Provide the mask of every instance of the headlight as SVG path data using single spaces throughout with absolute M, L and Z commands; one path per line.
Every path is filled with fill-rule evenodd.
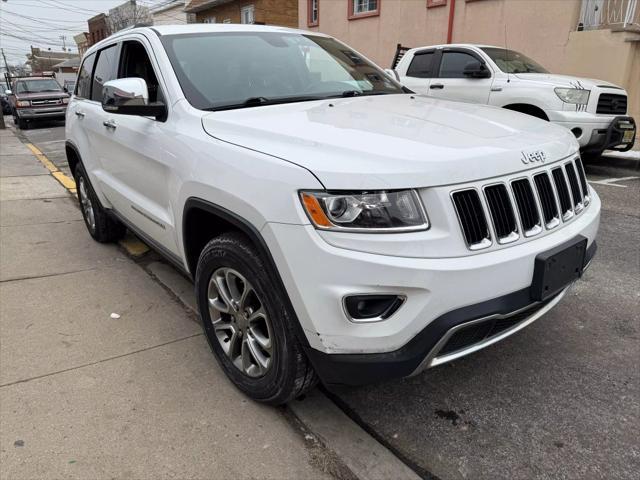
M 357 232 L 404 232 L 426 230 L 429 226 L 426 214 L 416 190 L 404 190 L 402 191 L 351 192 L 323 192 L 309 191 L 300 193 L 301 200 L 305 210 L 316 228 L 330 230 Z
M 63 97 L 62 99 L 62 103 L 64 104 L 68 104 L 69 102 L 69 98 L 67 97 Z
M 556 94 L 563 102 L 571 104 L 578 104 L 582 105 L 587 104 L 590 94 L 589 90 L 570 88 L 555 88 L 554 90 Z
M 19 107 L 29 107 L 31 104 L 29 100 L 20 100 L 16 102 L 16 105 Z

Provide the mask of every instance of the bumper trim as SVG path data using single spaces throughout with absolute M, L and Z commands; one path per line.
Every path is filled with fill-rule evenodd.
M 532 307 L 528 306 L 506 315 L 494 315 L 470 321 L 456 326 L 449 330 L 436 345 L 432 351 L 411 375 L 415 375 L 429 368 L 450 362 L 480 350 L 504 339 L 508 337 L 529 325 L 535 321 L 554 307 L 561 300 L 572 285 L 571 284 L 548 301 L 534 311 L 524 319 L 510 328 L 503 331 L 493 336 L 488 337 L 483 340 L 456 351 L 439 356 L 438 354 L 456 332 L 476 324 L 498 319 L 507 319 L 515 315 Z
M 305 352 L 323 383 L 327 385 L 350 385 L 355 386 L 381 382 L 397 378 L 406 377 L 418 372 L 423 363 L 430 364 L 444 344 L 440 341 L 454 328 L 468 325 L 472 321 L 486 320 L 491 317 L 512 315 L 517 312 L 538 305 L 543 305 L 539 310 L 510 329 L 502 332 L 476 348 L 467 350 L 465 354 L 474 352 L 484 347 L 503 339 L 528 325 L 544 314 L 560 301 L 566 289 L 555 296 L 543 302 L 531 302 L 530 286 L 506 295 L 454 310 L 444 314 L 434 320 L 402 347 L 396 351 L 381 353 L 344 354 L 328 354 L 306 345 Z M 588 247 L 585 257 L 583 271 L 588 267 L 596 252 L 597 246 L 595 241 Z M 443 363 L 446 356 L 442 356 L 436 364 Z M 447 357 L 447 361 L 455 359 Z

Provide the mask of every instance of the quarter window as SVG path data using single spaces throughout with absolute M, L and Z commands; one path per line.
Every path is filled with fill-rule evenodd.
M 94 73 L 92 86 L 91 99 L 100 102 L 102 101 L 102 89 L 105 82 L 115 79 L 117 75 L 117 56 L 118 50 L 117 45 L 113 45 L 102 50 L 98 53 L 98 57 Z
M 92 72 L 95 61 L 95 54 L 92 53 L 85 58 L 79 71 L 78 78 L 75 91 L 75 95 L 79 97 L 89 99 L 91 95 L 91 80 Z
M 425 53 L 416 54 L 412 60 L 407 71 L 407 76 L 411 77 L 422 78 L 433 78 L 433 61 L 435 56 L 434 52 L 429 52 Z
M 467 64 L 478 61 L 473 55 L 461 52 L 444 52 L 442 58 L 439 74 L 439 78 L 466 78 L 464 74 L 464 69 Z

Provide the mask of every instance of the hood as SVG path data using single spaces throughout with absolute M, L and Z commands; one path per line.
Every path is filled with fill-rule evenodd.
M 548 161 L 564 158 L 576 152 L 579 146 L 572 134 L 562 127 L 522 114 L 494 107 L 454 102 L 409 95 L 383 95 L 266 106 L 208 113 L 202 119 L 204 130 L 217 139 L 281 158 L 312 171 L 327 189 L 384 189 L 448 185 L 514 173 L 534 167 L 521 161 L 523 151 L 544 150 Z
M 513 75 L 519 79 L 524 80 L 534 81 L 560 87 L 574 87 L 587 89 L 591 90 L 595 87 L 621 89 L 621 87 L 606 81 L 595 79 L 584 78 L 565 75 L 534 73 L 519 73 Z

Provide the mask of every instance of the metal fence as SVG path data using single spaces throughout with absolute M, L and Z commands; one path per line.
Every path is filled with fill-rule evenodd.
M 640 9 L 639 0 L 583 0 L 580 14 L 579 29 L 594 29 L 619 28 L 640 31 Z

